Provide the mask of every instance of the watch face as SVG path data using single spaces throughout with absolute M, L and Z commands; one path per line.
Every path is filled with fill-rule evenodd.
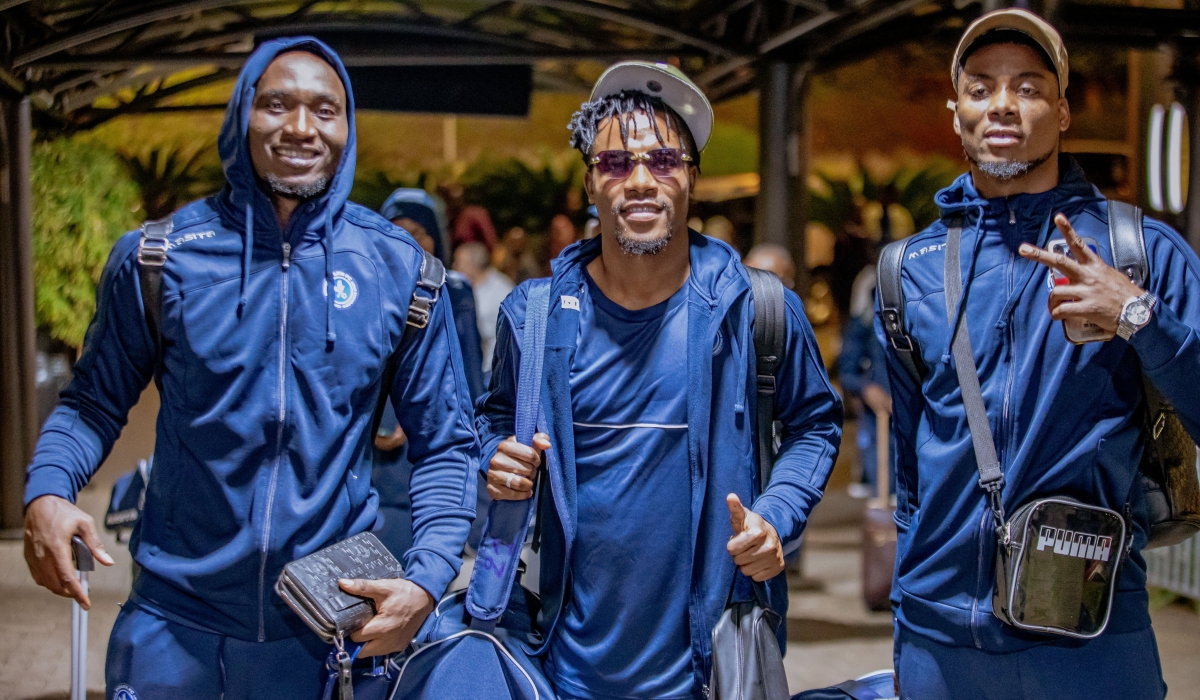
M 1125 315 L 1126 320 L 1131 324 L 1135 326 L 1141 326 L 1148 322 L 1151 311 L 1149 306 L 1143 301 L 1139 301 L 1132 303 L 1126 308 Z

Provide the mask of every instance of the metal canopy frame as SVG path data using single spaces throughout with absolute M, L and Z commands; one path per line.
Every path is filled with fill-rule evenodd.
M 181 104 L 178 73 L 207 67 L 209 74 L 191 78 L 196 88 L 237 70 L 257 41 L 273 36 L 304 33 L 325 37 L 370 38 L 365 47 L 348 41 L 342 55 L 349 65 L 389 66 L 534 64 L 536 84 L 545 87 L 589 87 L 572 68 L 580 62 L 607 62 L 634 57 L 675 61 L 718 101 L 755 89 L 758 66 L 765 61 L 811 61 L 835 54 L 841 44 L 869 34 L 878 43 L 904 40 L 902 33 L 886 31 L 890 25 L 921 18 L 952 28 L 967 14 L 978 13 L 978 6 L 957 7 L 955 0 L 427 0 L 186 0 L 182 2 L 137 2 L 130 0 L 0 0 L 0 20 L 5 28 L 0 65 L 0 81 L 14 91 L 32 97 L 34 109 L 67 131 L 91 127 L 121 114 L 205 107 Z

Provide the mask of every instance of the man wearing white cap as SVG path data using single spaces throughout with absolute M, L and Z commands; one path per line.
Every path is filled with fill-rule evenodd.
M 906 700 L 1054 698 L 1162 699 L 1166 693 L 1149 614 L 1144 558 L 1149 520 L 1138 466 L 1144 450 L 1156 454 L 1159 432 L 1146 430 L 1144 386 L 1154 386 L 1172 402 L 1187 434 L 1200 437 L 1200 341 L 1200 261 L 1176 232 L 1127 205 L 1106 201 L 1073 159 L 1059 152 L 1059 137 L 1070 125 L 1067 53 L 1056 30 L 1031 12 L 1012 8 L 984 15 L 967 29 L 955 53 L 951 72 L 957 95 L 953 124 L 971 169 L 935 197 L 942 217 L 925 231 L 885 251 L 881 261 L 877 334 L 886 348 L 896 442 L 898 545 L 892 601 L 896 616 L 896 663 L 900 696 Z M 1022 513 L 1100 513 L 1119 534 L 1097 540 L 1097 519 L 1079 517 L 1041 530 L 1021 551 Z M 1114 248 L 1124 257 L 1121 232 L 1141 227 L 1143 264 L 1113 269 Z M 1024 570 L 997 563 L 997 551 L 1012 551 Z M 1114 549 L 1081 545 L 1108 540 Z M 887 299 L 888 286 L 903 292 Z M 1110 218 L 1119 232 L 1110 240 Z
M 829 383 L 798 297 L 786 291 L 786 345 L 776 378 L 775 418 L 782 422 L 782 445 L 768 489 L 761 493 L 757 483 L 753 311 L 748 275 L 732 247 L 687 230 L 689 200 L 714 117 L 706 97 L 679 70 L 663 64 L 627 62 L 609 68 L 570 124 L 572 143 L 585 158 L 587 192 L 598 211 L 601 235 L 567 247 L 554 262 L 546 337 L 544 421 L 531 449 L 513 441 L 513 413 L 528 284 L 514 290 L 501 309 L 490 391 L 480 400 L 477 423 L 489 466 L 488 489 L 493 499 L 530 499 L 542 451 L 547 455 L 541 503 L 540 624 L 545 668 L 560 698 L 706 698 L 711 668 L 711 631 L 730 599 L 749 600 L 757 581 L 768 606 L 786 615 L 783 547 L 798 538 L 825 485 L 840 443 L 841 402 Z

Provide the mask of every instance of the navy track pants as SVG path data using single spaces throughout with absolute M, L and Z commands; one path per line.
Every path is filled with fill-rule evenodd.
M 115 622 L 108 646 L 106 668 L 106 700 L 212 700 L 218 698 L 225 700 L 320 700 L 327 675 L 324 665 L 329 648 L 315 633 L 262 643 L 245 641 L 171 622 L 129 601 L 124 605 Z
M 902 700 L 1094 700 L 1101 698 L 1128 700 L 1163 700 L 1166 694 L 1155 637 L 1152 629 L 1120 634 L 1105 634 L 1085 642 L 1072 640 L 1059 644 L 1051 643 L 1016 652 L 992 653 L 970 648 L 945 646 L 900 628 L 898 637 L 899 655 L 898 667 Z

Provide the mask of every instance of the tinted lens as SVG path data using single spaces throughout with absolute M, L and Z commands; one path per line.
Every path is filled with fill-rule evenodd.
M 617 178 L 629 177 L 633 170 L 633 154 L 627 151 L 617 150 L 609 150 L 598 153 L 595 160 L 595 167 L 601 174 Z
M 661 177 L 669 176 L 674 171 L 682 166 L 682 152 L 677 149 L 659 149 L 648 152 L 646 155 L 647 164 L 652 174 Z

